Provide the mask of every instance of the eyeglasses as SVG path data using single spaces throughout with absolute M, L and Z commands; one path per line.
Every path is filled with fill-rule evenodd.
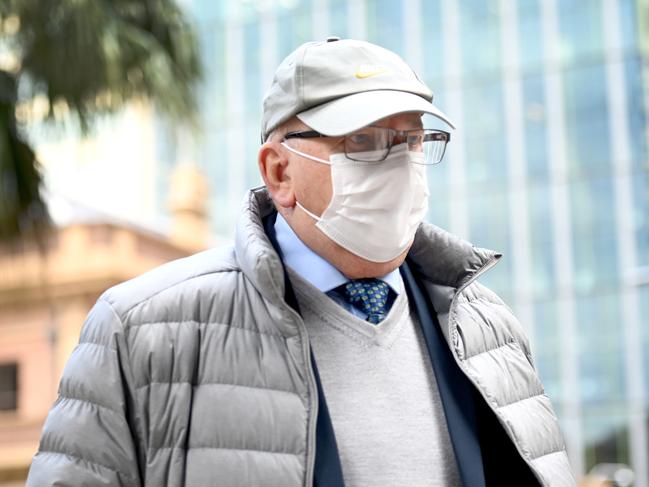
M 450 140 L 450 133 L 441 130 L 420 128 L 400 131 L 385 127 L 379 127 L 370 125 L 349 134 L 339 137 L 344 137 L 344 148 L 345 154 L 349 159 L 362 162 L 380 162 L 386 159 L 391 149 L 395 145 L 402 143 L 408 143 L 408 150 L 424 154 L 424 164 L 430 165 L 439 163 L 443 158 L 447 144 Z M 294 138 L 330 137 L 312 130 L 310 131 L 298 131 L 285 134 L 283 140 Z

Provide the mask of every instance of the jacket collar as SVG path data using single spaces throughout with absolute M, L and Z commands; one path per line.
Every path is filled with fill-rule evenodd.
M 408 256 L 413 271 L 426 281 L 438 285 L 455 289 L 460 289 L 473 279 L 479 271 L 493 261 L 499 260 L 503 255 L 492 250 L 475 247 L 470 243 L 432 224 L 424 222 L 420 225 Z M 265 187 L 259 187 L 249 191 L 244 199 L 242 211 L 237 224 L 235 238 L 235 251 L 239 265 L 245 274 L 262 294 L 277 299 L 283 299 L 285 290 L 282 263 L 264 231 L 262 219 L 275 210 L 269 194 Z
M 460 289 L 470 282 L 482 269 L 493 261 L 497 261 L 502 257 L 501 253 L 488 249 L 476 247 L 469 242 L 440 228 L 427 222 L 423 222 L 419 227 L 415 236 L 414 242 L 408 254 L 408 259 L 412 266 L 414 271 L 425 280 L 435 284 L 456 289 Z
M 275 300 L 283 300 L 285 292 L 284 272 L 281 260 L 264 231 L 262 219 L 274 210 L 274 205 L 265 187 L 258 187 L 247 192 L 243 202 L 242 209 L 236 225 L 234 248 L 238 263 L 242 271 L 261 294 Z

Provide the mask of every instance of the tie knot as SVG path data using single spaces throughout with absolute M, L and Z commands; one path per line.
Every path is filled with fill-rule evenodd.
M 385 282 L 375 278 L 364 278 L 352 280 L 342 286 L 344 296 L 349 303 L 367 315 L 367 321 L 373 324 L 377 324 L 384 319 L 388 311 L 389 287 Z

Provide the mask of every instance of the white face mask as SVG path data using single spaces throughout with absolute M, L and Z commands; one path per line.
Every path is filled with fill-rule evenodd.
M 423 154 L 408 151 L 405 143 L 393 146 L 387 158 L 381 162 L 361 162 L 348 159 L 344 153 L 333 154 L 328 161 L 301 152 L 282 143 L 290 151 L 314 161 L 331 165 L 332 188 L 333 192 L 331 201 L 321 216 L 317 216 L 297 202 L 297 206 L 317 221 L 316 226 L 333 241 L 354 254 L 373 262 L 387 262 L 397 257 L 411 245 L 417 228 L 427 213 L 429 193 Z

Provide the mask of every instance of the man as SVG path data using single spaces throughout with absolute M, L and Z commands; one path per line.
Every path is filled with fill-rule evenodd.
M 432 103 L 432 93 L 396 54 L 363 41 L 330 39 L 301 46 L 280 65 L 264 102 L 259 166 L 266 186 L 247 195 L 232 249 L 207 251 L 166 265 L 106 292 L 91 311 L 62 379 L 59 397 L 45 424 L 40 448 L 32 465 L 28 485 L 355 486 L 392 486 L 574 485 L 557 420 L 533 366 L 526 337 L 508 307 L 475 279 L 498 261 L 500 254 L 475 247 L 423 221 L 428 205 L 427 166 L 441 161 L 450 134 L 423 124 L 424 114 L 451 123 Z

